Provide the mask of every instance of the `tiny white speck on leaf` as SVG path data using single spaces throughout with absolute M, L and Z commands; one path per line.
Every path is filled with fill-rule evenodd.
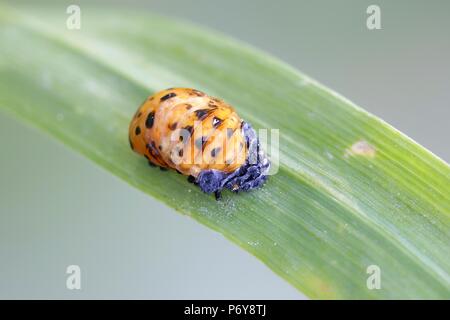
M 363 156 L 368 158 L 372 158 L 375 157 L 376 153 L 376 149 L 375 147 L 364 140 L 360 140 L 356 142 L 348 148 L 347 148 L 344 153 L 344 157 L 347 158 L 351 156 Z

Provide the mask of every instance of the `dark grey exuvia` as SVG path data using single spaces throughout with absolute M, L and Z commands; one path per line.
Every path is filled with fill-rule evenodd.
M 228 173 L 213 169 L 202 171 L 193 182 L 199 186 L 204 193 L 215 193 L 216 199 L 220 199 L 222 189 L 228 189 L 234 192 L 244 191 L 248 191 L 262 186 L 267 179 L 270 166 L 270 162 L 266 155 L 260 147 L 260 143 L 255 131 L 250 124 L 244 122 L 242 127 L 248 148 L 248 153 L 247 158 L 244 164 L 233 172 Z

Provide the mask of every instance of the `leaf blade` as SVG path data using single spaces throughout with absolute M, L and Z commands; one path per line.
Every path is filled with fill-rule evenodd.
M 449 218 L 449 172 L 447 164 L 388 125 L 310 79 L 275 60 L 227 38 L 166 19 L 134 13 L 121 14 L 111 11 L 89 10 L 84 19 L 88 23 L 79 34 L 58 29 L 59 15 L 45 9 L 32 14 L 7 8 L 0 17 L 2 46 L 0 53 L 10 64 L 0 64 L 0 107 L 43 128 L 131 184 L 219 232 L 259 258 L 273 270 L 309 296 L 319 298 L 382 298 L 447 297 L 449 293 Z M 280 128 L 280 170 L 262 190 L 237 196 L 226 196 L 224 202 L 218 203 L 193 188 L 175 174 L 150 170 L 143 161 L 129 151 L 127 139 L 127 124 L 139 103 L 153 91 L 172 86 L 192 86 L 221 97 L 233 104 L 244 117 L 257 127 Z M 384 291 L 369 291 L 366 286 L 366 267 L 372 263 L 382 266 Z M 362 141 L 375 148 L 375 157 L 354 145 Z M 35 17 L 45 17 L 44 23 Z M 35 52 L 26 51 L 30 45 Z M 24 83 L 28 91 L 23 94 Z

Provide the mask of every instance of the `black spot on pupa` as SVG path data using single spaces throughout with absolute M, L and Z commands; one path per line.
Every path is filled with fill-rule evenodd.
M 195 112 L 197 119 L 202 120 L 209 114 L 210 110 L 206 109 L 198 109 L 200 110 L 196 110 Z
M 159 152 L 156 148 L 154 141 L 152 141 L 151 144 L 146 144 L 146 148 L 149 150 L 150 154 L 156 158 L 156 155 L 159 155 Z
M 178 124 L 177 122 L 174 123 L 169 125 L 169 129 L 171 130 L 175 130 Z
M 183 149 L 180 149 L 178 152 L 178 156 L 181 157 L 183 157 Z
M 146 122 L 145 124 L 148 129 L 152 128 L 154 123 L 154 118 L 155 112 L 153 111 L 149 113 L 147 117 Z
M 135 129 L 135 134 L 138 135 L 141 133 L 141 130 L 139 126 L 138 125 Z
M 153 150 L 158 154 L 159 153 L 157 149 L 156 145 L 154 141 L 151 141 L 151 145 Z
M 215 148 L 211 150 L 211 155 L 212 157 L 216 157 L 216 155 L 220 152 L 221 148 L 219 147 Z
M 195 142 L 195 146 L 199 149 L 203 149 L 204 146 L 207 140 L 208 139 L 204 136 L 201 137 L 196 139 Z
M 162 146 L 160 144 L 158 147 L 159 150 L 162 150 Z
M 192 107 L 192 105 L 188 104 L 186 104 L 186 108 L 185 106 L 186 110 L 190 110 Z
M 176 96 L 176 94 L 172 92 L 170 93 L 169 93 L 162 97 L 160 99 L 161 102 L 165 101 L 171 98 Z
M 213 127 L 217 128 L 223 121 L 222 119 L 215 117 L 214 117 L 212 121 Z

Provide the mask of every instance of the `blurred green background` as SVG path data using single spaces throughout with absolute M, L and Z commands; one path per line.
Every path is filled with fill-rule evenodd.
M 258 299 L 303 298 L 305 297 L 253 257 L 214 232 L 177 213 L 124 183 L 42 133 L 0 114 L 1 149 L 0 166 L 0 298 L 250 298 Z M 235 1 L 202 0 L 198 1 L 153 0 L 149 1 L 113 1 L 120 6 L 130 6 L 193 22 L 225 33 L 270 53 L 292 65 L 390 123 L 445 160 L 449 161 L 450 73 L 450 1 L 331 1 Z M 80 265 L 82 272 L 82 290 L 66 290 L 66 267 L 72 264 Z M 382 30 L 369 31 L 366 27 L 366 7 L 374 3 L 381 7 Z M 79 1 L 54 1 L 64 17 L 66 7 Z M 111 5 L 112 1 L 103 1 L 104 5 Z

